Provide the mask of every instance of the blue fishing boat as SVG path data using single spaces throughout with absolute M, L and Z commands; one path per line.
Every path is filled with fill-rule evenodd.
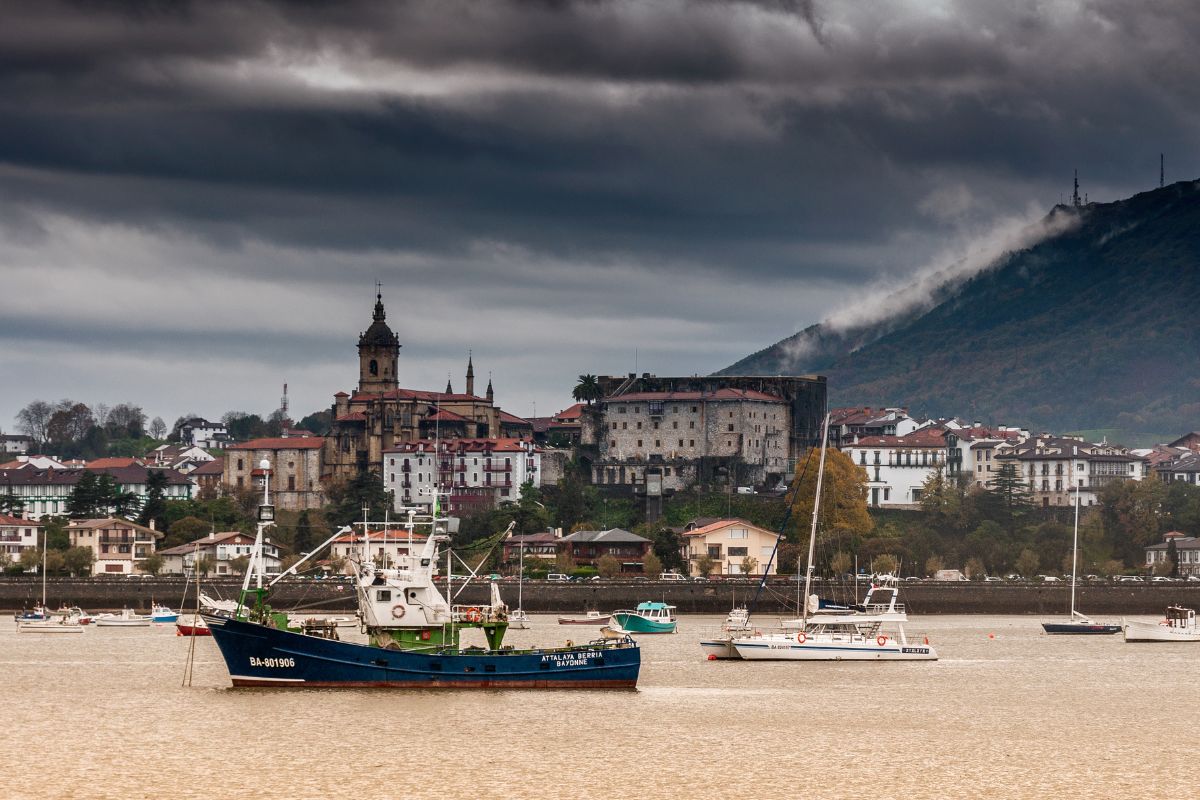
M 621 636 L 559 647 L 518 649 L 502 643 L 509 624 L 508 610 L 493 583 L 489 605 L 455 605 L 434 584 L 434 571 L 442 543 L 447 545 L 447 576 L 450 572 L 446 519 L 438 517 L 436 502 L 432 514 L 413 508 L 405 509 L 407 524 L 392 536 L 386 556 L 371 549 L 380 543 L 380 531 L 363 521 L 361 537 L 348 525 L 310 553 L 310 557 L 336 538 L 350 536 L 357 552 L 351 556 L 361 625 L 367 643 L 340 642 L 336 627 L 315 619 L 297 626 L 266 603 L 270 585 L 262 586 L 262 531 L 273 522 L 273 510 L 264 492 L 256 541 L 238 605 L 233 612 L 202 615 L 227 666 L 233 686 L 272 687 L 513 688 L 635 688 L 640 668 L 640 648 L 631 637 Z M 480 630 L 487 646 L 463 645 L 462 632 Z M 274 579 L 280 580 L 305 562 L 301 561 Z M 257 587 L 250 588 L 251 574 L 257 574 Z

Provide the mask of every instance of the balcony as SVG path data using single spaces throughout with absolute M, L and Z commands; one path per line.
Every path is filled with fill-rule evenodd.
M 494 464 L 491 462 L 486 462 L 483 468 L 485 472 L 512 472 L 512 467 L 511 463 L 505 464 Z
M 407 463 L 401 465 L 400 471 L 403 473 L 407 473 L 411 472 L 411 465 Z
M 412 488 L 412 483 L 411 479 L 406 476 L 404 480 L 399 484 L 404 488 Z
M 101 534 L 98 540 L 100 544 L 118 544 L 131 545 L 136 543 L 143 544 L 148 544 L 153 542 L 153 538 L 144 538 L 127 535 L 117 536 L 107 535 Z

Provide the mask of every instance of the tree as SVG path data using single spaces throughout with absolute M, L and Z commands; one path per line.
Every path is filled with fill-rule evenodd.
M 48 434 L 49 422 L 55 411 L 50 403 L 40 400 L 34 400 L 19 412 L 16 417 L 18 425 L 18 430 L 34 439 L 40 447 L 48 441 Z
M 24 501 L 14 493 L 11 486 L 7 486 L 5 492 L 0 495 L 0 514 L 5 514 L 11 516 L 20 516 L 24 509 Z
M 167 432 L 166 425 L 164 421 L 160 416 L 156 416 L 151 423 L 149 431 L 151 437 L 157 440 L 162 440 Z
M 850 554 L 844 551 L 838 551 L 833 557 L 830 562 L 830 569 L 833 575 L 837 576 L 845 574 L 849 572 L 853 565 L 853 560 Z
M 368 508 L 367 514 L 370 520 L 382 520 L 386 511 L 393 507 L 393 493 L 385 489 L 378 472 L 365 471 L 357 474 L 353 478 L 335 483 L 330 486 L 327 494 L 331 502 L 325 513 L 325 519 L 335 529 L 362 519 L 364 505 Z
M 68 499 L 66 507 L 67 514 L 73 518 L 79 519 L 96 517 L 100 506 L 99 483 L 99 476 L 93 470 L 83 470 Z
M 307 415 L 300 420 L 296 427 L 300 429 L 307 430 L 315 434 L 322 436 L 326 435 L 331 428 L 333 416 L 331 410 L 322 410 Z
M 506 527 L 510 521 L 515 523 L 514 533 L 524 535 L 531 534 L 546 530 L 549 526 L 549 512 L 541 501 L 541 494 L 539 489 L 533 485 L 532 481 L 527 481 L 521 485 L 519 499 L 514 503 L 504 503 L 497 511 L 493 521 L 497 527 Z
M 757 559 L 748 555 L 743 558 L 739 564 L 739 569 L 743 575 L 749 575 L 753 574 L 758 565 Z
M 65 551 L 64 558 L 66 569 L 74 576 L 81 576 L 90 575 L 94 561 L 94 553 L 90 547 L 76 546 Z
M 1016 465 L 1012 463 L 1003 463 L 991 479 L 991 486 L 976 493 L 975 498 L 976 511 L 985 519 L 991 519 L 1004 525 L 1007 530 L 1012 531 L 1017 520 L 1033 509 L 1032 493 L 1029 487 L 1018 474 Z
M 47 426 L 47 440 L 57 446 L 64 447 L 82 440 L 94 423 L 94 419 L 89 408 L 85 404 L 64 400 L 59 403 L 51 417 Z
M 871 565 L 871 570 L 874 575 L 894 575 L 898 567 L 898 562 L 895 556 L 888 554 L 880 554 L 873 559 Z
M 1026 578 L 1032 578 L 1037 572 L 1040 566 L 1040 559 L 1037 553 L 1027 548 L 1022 550 L 1016 562 L 1015 566 L 1018 573 Z
M 867 506 L 866 473 L 845 454 L 831 448 L 827 452 L 819 512 L 822 535 L 837 539 L 866 535 L 874 529 L 874 523 Z M 791 488 L 791 518 L 788 534 L 789 541 L 807 543 L 818 474 L 820 450 L 814 447 L 797 462 L 796 476 Z
M 611 578 L 619 574 L 621 570 L 621 564 L 615 557 L 610 554 L 606 554 L 597 559 L 597 569 L 600 576 L 606 578 Z
M 1178 552 L 1175 538 L 1171 538 L 1168 542 L 1166 555 L 1167 561 L 1170 565 L 1170 577 L 1178 577 Z
M 697 575 L 704 577 L 708 576 L 711 572 L 716 563 L 713 558 L 707 554 L 703 554 L 695 560 Z
M 249 566 L 250 559 L 249 556 L 243 555 L 230 560 L 229 565 L 232 571 L 240 575 L 245 573 Z
M 162 544 L 164 548 L 174 547 L 192 542 L 203 537 L 212 532 L 211 524 L 207 521 L 194 516 L 186 516 L 172 523 L 166 529 L 166 536 Z
M 643 570 L 645 575 L 651 579 L 655 579 L 661 576 L 663 570 L 661 561 L 653 551 L 654 550 L 648 550 L 643 559 Z
M 152 553 L 144 559 L 139 562 L 138 567 L 142 572 L 155 576 L 159 574 L 165 565 L 165 560 L 159 553 Z
M 212 555 L 204 554 L 194 561 L 193 567 L 194 571 L 203 577 L 207 577 L 215 565 Z
M 108 417 L 106 428 L 109 435 L 115 438 L 141 438 L 145 430 L 146 415 L 141 407 L 128 403 L 120 403 L 112 408 Z
M 26 572 L 38 570 L 42 562 L 42 553 L 35 548 L 26 548 L 21 551 L 18 559 L 21 566 Z
M 314 534 L 308 510 L 302 510 L 298 517 L 292 541 L 293 550 L 298 554 L 306 554 L 311 551 L 315 543 Z
M 168 482 L 165 472 L 161 470 L 147 470 L 147 490 L 145 502 L 137 520 L 139 524 L 149 525 L 150 521 L 162 519 L 167 507 L 164 497 Z
M 603 398 L 603 392 L 596 376 L 589 374 L 579 376 L 579 381 L 573 390 L 573 396 L 576 401 L 585 402 L 590 406 L 595 401 Z
M 50 549 L 45 554 L 45 565 L 47 574 L 61 574 L 66 568 L 66 563 L 63 551 Z
M 978 557 L 972 557 L 965 563 L 963 571 L 968 579 L 978 579 L 986 576 L 986 569 L 984 564 Z

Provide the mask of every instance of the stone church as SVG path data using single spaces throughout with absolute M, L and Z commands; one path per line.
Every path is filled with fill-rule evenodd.
M 483 397 L 475 395 L 473 360 L 468 358 L 464 393 L 455 393 L 449 381 L 444 392 L 399 388 L 398 377 L 400 342 L 387 323 L 381 294 L 377 294 L 372 323 L 358 340 L 359 380 L 357 390 L 352 393 L 338 392 L 335 396 L 331 431 L 325 442 L 324 462 L 327 478 L 348 478 L 367 470 L 381 472 L 384 451 L 402 443 L 436 439 L 532 438 L 532 425 L 525 420 L 506 413 L 495 405 L 493 388 L 490 378 Z

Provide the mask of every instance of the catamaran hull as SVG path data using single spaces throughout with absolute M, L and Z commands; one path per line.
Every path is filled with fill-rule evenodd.
M 702 640 L 700 643 L 701 652 L 709 659 L 739 659 L 741 658 L 733 644 L 731 639 L 715 639 L 713 640 Z
M 234 686 L 253 687 L 509 688 L 635 688 L 640 668 L 640 649 L 636 645 L 619 647 L 588 645 L 538 651 L 489 652 L 449 654 L 415 653 L 325 639 L 242 621 L 207 615 L 203 616 L 226 663 Z
M 928 661 L 937 660 L 936 651 L 929 645 L 902 645 L 892 640 L 881 646 L 874 642 L 854 643 L 823 643 L 810 640 L 803 643 L 791 642 L 774 642 L 735 640 L 734 647 L 743 660 L 828 661 Z

